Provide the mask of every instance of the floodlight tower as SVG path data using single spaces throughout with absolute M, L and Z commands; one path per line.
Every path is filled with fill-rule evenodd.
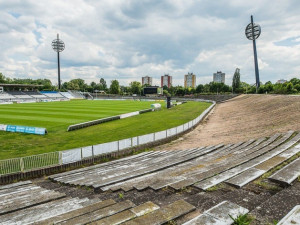
M 251 14 L 251 23 L 248 24 L 245 30 L 245 34 L 248 39 L 253 41 L 254 60 L 255 67 L 256 83 L 256 94 L 258 91 L 258 89 L 260 85 L 259 72 L 257 56 L 256 46 L 256 42 L 255 40 L 260 36 L 261 32 L 261 28 L 259 24 L 255 24 L 253 21 L 253 17 Z
M 63 41 L 59 39 L 59 34 L 57 34 L 57 39 L 54 39 L 52 42 L 52 46 L 53 50 L 57 52 L 58 69 L 58 88 L 60 91 L 61 87 L 60 72 L 60 58 L 59 53 L 63 51 L 65 49 L 65 45 Z

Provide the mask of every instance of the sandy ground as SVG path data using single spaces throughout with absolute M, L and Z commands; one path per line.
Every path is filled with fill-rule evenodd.
M 291 130 L 300 131 L 300 96 L 268 95 L 241 95 L 218 105 L 215 107 L 202 123 L 201 123 L 192 131 L 178 139 L 170 143 L 155 148 L 168 150 L 177 149 L 187 149 L 196 147 L 220 144 L 236 143 L 242 141 L 246 141 L 253 138 L 255 139 L 272 135 L 279 132 L 285 132 Z

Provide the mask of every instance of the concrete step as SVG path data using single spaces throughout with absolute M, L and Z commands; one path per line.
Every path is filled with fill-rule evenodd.
M 97 202 L 94 203 L 81 208 L 76 209 L 62 213 L 64 211 L 61 211 L 61 214 L 57 215 L 53 215 L 47 219 L 44 217 L 46 219 L 33 223 L 36 225 L 46 225 L 57 224 L 62 222 L 73 218 L 76 217 L 90 213 L 103 208 L 107 207 L 116 203 L 114 200 L 110 199 L 106 200 Z
M 277 166 L 296 154 L 300 151 L 300 144 L 298 144 L 298 145 L 285 151 L 277 156 L 274 157 L 268 160 L 257 165 L 253 168 L 251 168 L 232 178 L 226 181 L 226 183 L 230 184 L 236 187 L 240 188 L 252 181 L 256 179 L 273 168 Z
M 288 186 L 291 185 L 292 182 L 297 179 L 298 176 L 300 176 L 300 157 L 278 171 L 268 178 L 269 179 L 274 182 L 276 182 L 284 186 Z
M 12 189 L 9 193 L 10 189 L 7 189 L 1 190 L 0 197 L 0 215 L 11 212 L 30 207 L 47 202 L 62 198 L 66 196 L 65 194 L 50 190 L 47 190 L 38 186 L 30 184 L 31 185 L 27 185 L 27 188 Z
M 138 217 L 137 218 L 124 223 L 124 224 L 129 225 L 142 225 L 140 224 L 147 225 L 158 225 L 166 223 L 169 221 L 179 217 L 188 213 L 196 209 L 195 208 L 194 206 L 188 203 L 183 200 L 179 200 L 165 207 L 148 214 Z
M 29 184 L 33 184 L 32 183 L 31 181 L 23 181 L 19 182 L 6 185 L 2 185 L 0 186 L 0 190 L 9 189 L 18 187 L 23 186 L 25 186 Z
M 196 184 L 194 184 L 194 186 L 200 189 L 205 190 L 218 184 L 239 174 L 261 163 L 266 161 L 275 156 L 281 153 L 286 150 L 299 141 L 300 137 L 300 133 L 293 138 L 287 142 L 271 150 L 264 154 L 257 155 L 252 155 L 250 159 L 250 157 L 243 158 L 242 157 L 241 162 L 237 162 L 236 166 L 228 170 L 224 171 L 225 172 L 220 171 L 220 174 L 202 181 Z M 287 139 L 284 142 L 293 134 L 289 131 L 281 140 Z M 272 147 L 272 144 L 269 146 L 268 147 Z M 242 164 L 243 161 L 247 161 Z M 277 146 L 275 145 L 273 144 L 273 146 Z
M 276 224 L 278 225 L 291 225 L 300 224 L 300 205 L 295 206 L 284 218 L 283 218 Z
M 17 211 L 0 216 L 1 225 L 4 224 L 30 224 L 49 219 L 49 218 L 69 212 L 83 207 L 92 201 L 87 198 L 80 199 L 78 198 L 65 197 L 67 198 L 64 198 L 45 203 L 41 204 Z
M 80 172 L 84 173 L 90 170 L 93 170 L 97 168 L 100 168 L 113 166 L 119 163 L 125 163 L 132 160 L 136 158 L 145 157 L 146 155 L 153 154 L 153 151 L 148 151 L 150 152 L 144 152 L 137 155 L 130 156 L 114 161 L 107 162 L 99 164 L 92 166 L 87 167 L 75 170 L 68 171 L 66 172 L 53 175 L 49 176 L 49 179 L 55 180 L 53 179 L 59 179 L 63 177 L 71 176 L 74 174 L 79 174 Z
M 126 174 L 126 171 L 130 170 L 132 168 L 139 167 L 137 168 L 142 167 L 143 168 L 145 164 L 159 158 L 164 157 L 168 157 L 170 154 L 170 152 L 162 151 L 156 151 L 158 152 L 153 152 L 150 154 L 144 155 L 144 157 L 137 157 L 132 159 L 128 161 L 123 161 L 115 160 L 120 162 L 112 164 L 94 167 L 91 169 L 87 171 L 78 171 L 78 173 L 74 173 L 70 175 L 64 176 L 58 177 L 60 178 L 55 178 L 55 182 L 56 181 L 77 185 L 79 185 L 82 183 L 88 183 L 94 180 L 98 180 L 93 177 L 94 176 L 100 176 L 102 181 L 103 180 L 107 179 L 107 177 L 111 178 L 116 176 L 119 174 Z
M 115 175 L 115 173 L 113 172 L 123 173 L 124 169 L 129 169 L 135 166 L 136 165 L 143 166 L 142 163 L 148 161 L 170 154 L 170 153 L 163 151 L 161 152 L 153 152 L 150 154 L 144 155 L 144 157 L 139 157 L 133 158 L 130 160 L 125 161 L 121 160 L 121 161 L 118 160 L 113 163 L 112 163 L 108 165 L 99 164 L 103 166 L 94 166 L 90 169 L 86 171 L 80 170 L 79 169 L 77 173 L 68 174 L 54 179 L 55 181 L 74 184 L 75 185 L 77 185 L 83 182 L 87 183 L 89 178 L 96 173 L 105 179 L 105 175 L 106 176 L 110 177 Z
M 248 214 L 249 210 L 240 206 L 235 204 L 228 201 L 224 201 L 206 211 L 202 214 L 187 222 L 183 224 L 186 225 L 214 225 L 212 224 L 219 225 L 229 225 L 233 223 L 233 221 L 230 217 L 236 218 L 240 215 Z
M 79 224 L 88 224 L 106 217 L 108 217 L 126 210 L 136 206 L 132 202 L 128 200 L 127 200 L 126 201 L 120 202 L 98 210 L 82 215 L 74 217 L 59 223 L 60 224 L 76 225 Z
M 268 146 L 276 140 L 281 134 L 275 134 L 267 140 L 261 139 L 257 140 L 254 145 L 250 145 L 245 148 L 235 152 L 233 156 L 229 155 L 225 162 L 222 161 L 216 162 L 213 161 L 201 170 L 199 170 L 194 173 L 189 175 L 185 180 L 177 182 L 169 186 L 175 190 L 179 190 L 183 188 L 194 184 L 212 176 L 216 174 L 229 169 L 240 164 L 241 163 L 245 162 L 250 158 L 262 154 L 270 149 Z
M 160 162 L 157 162 L 153 161 L 150 165 L 149 163 L 145 169 L 143 169 L 137 170 L 133 172 L 128 172 L 127 176 L 120 176 L 119 178 L 115 179 L 116 178 L 97 184 L 96 184 L 92 186 L 96 189 L 112 184 L 115 184 L 123 181 L 138 177 L 146 174 L 155 172 L 166 169 L 167 168 L 176 166 L 194 159 L 202 155 L 207 154 L 207 152 L 198 151 L 198 152 L 181 157 L 176 157 L 176 155 L 173 155 L 173 158 L 163 158 L 158 161 Z M 216 150 L 218 147 L 214 148 L 216 149 L 211 149 L 210 151 Z
M 181 170 L 185 170 L 188 166 L 188 168 L 192 167 L 198 157 L 185 162 L 181 158 L 181 163 L 165 168 L 160 168 L 162 169 L 157 171 L 150 173 L 152 174 L 147 173 L 136 178 L 130 179 L 127 181 L 122 182 L 111 185 L 108 185 L 100 189 L 103 191 L 109 190 L 109 189 L 114 191 L 120 189 L 126 191 L 131 190 L 134 188 L 138 190 L 142 190 L 149 187 L 153 187 L 156 190 L 160 189 L 170 184 L 179 180 L 181 178 L 177 174 L 171 178 L 171 173 L 175 173 L 177 170 L 179 174 Z M 196 149 L 195 153 L 203 155 L 199 157 L 201 158 L 207 155 L 206 152 L 219 151 L 219 146 L 215 146 L 217 147 L 212 147 L 204 149 Z M 165 163 L 163 161 L 161 165 L 162 167 Z M 173 159 L 173 164 L 175 161 L 177 159 Z M 153 170 L 153 167 L 149 169 Z M 155 166 L 157 165 L 152 165 Z
M 123 223 L 131 219 L 133 219 L 137 217 L 139 217 L 152 212 L 160 208 L 160 207 L 155 204 L 151 202 L 147 202 L 145 203 L 130 209 L 105 218 L 94 222 L 91 224 L 98 225 L 115 225 Z

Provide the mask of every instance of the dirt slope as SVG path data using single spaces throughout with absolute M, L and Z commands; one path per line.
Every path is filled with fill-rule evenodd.
M 157 147 L 157 149 L 185 149 L 202 146 L 213 145 L 221 143 L 236 143 L 240 141 L 246 141 L 252 138 L 256 138 L 268 136 L 280 132 L 284 132 L 290 130 L 300 130 L 300 96 L 268 95 L 242 95 L 225 102 L 217 105 L 204 121 L 194 129 L 194 130 L 180 138 L 168 144 Z

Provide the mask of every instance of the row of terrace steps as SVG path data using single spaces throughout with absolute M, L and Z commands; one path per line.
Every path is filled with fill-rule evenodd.
M 119 202 L 109 199 L 102 201 L 97 198 L 92 199 L 84 198 L 80 199 L 76 198 L 67 197 L 60 193 L 55 191 L 45 191 L 40 187 L 28 181 L 26 182 L 21 182 L 11 185 L 1 186 L 0 193 L 2 197 L 0 201 L 0 208 L 1 212 L 0 219 L 0 224 L 37 224 L 41 225 L 52 224 L 99 224 L 104 225 L 123 224 L 130 225 L 141 224 L 146 225 L 171 223 L 174 220 L 188 214 L 197 208 L 184 200 L 178 200 L 163 207 L 162 208 L 150 201 L 141 204 L 137 206 L 129 200 Z M 232 224 L 231 216 L 235 218 L 240 215 L 248 213 L 248 210 L 233 203 L 226 201 L 220 203 L 185 223 L 186 225 L 197 224 L 227 224 Z M 19 203 L 26 202 L 26 205 Z M 8 199 L 10 199 L 11 204 L 10 205 Z
M 295 182 L 300 174 L 298 157 L 300 148 L 300 133 L 291 131 L 283 134 L 277 134 L 271 137 L 228 145 L 221 145 L 198 148 L 182 151 L 151 151 L 114 161 L 51 176 L 50 180 L 68 185 L 90 186 L 97 192 L 139 190 L 152 189 L 156 191 L 166 187 L 176 191 L 180 190 L 189 186 L 198 191 L 206 191 L 221 183 L 225 183 L 233 187 L 242 188 L 283 163 L 290 162 L 279 170 L 270 175 L 266 180 L 271 183 L 275 183 L 288 188 L 282 190 L 264 202 L 256 209 L 249 212 L 253 215 L 258 215 L 258 221 L 261 209 L 266 210 L 279 202 L 284 202 L 287 195 L 293 200 L 287 203 L 289 210 L 300 203 L 299 182 Z M 194 206 L 183 200 L 179 200 L 161 208 L 151 202 L 147 202 L 138 206 L 128 200 L 116 203 L 113 199 L 106 200 L 82 198 L 71 198 L 62 193 L 45 189 L 27 181 L 0 187 L 0 224 L 53 224 L 54 218 L 58 217 L 58 223 L 76 224 L 82 213 L 83 221 L 77 224 L 93 223 L 98 224 L 117 224 L 125 222 L 129 224 L 162 224 L 182 216 L 194 210 Z M 225 221 L 221 222 L 219 217 L 209 218 L 210 209 L 189 221 L 183 221 L 189 224 L 209 224 L 198 221 L 218 221 L 211 224 L 231 224 Z M 145 214 L 136 214 L 131 210 L 137 207 L 149 207 L 153 209 L 145 212 Z M 92 214 L 92 209 L 85 208 L 95 204 L 99 206 L 97 213 Z M 114 214 L 105 214 L 104 209 L 113 206 L 117 208 L 108 208 Z M 298 214 L 291 213 L 290 221 L 294 221 Z M 69 215 L 68 219 L 61 220 L 60 215 Z M 287 212 L 280 214 L 278 218 L 283 218 Z M 223 204 L 227 205 L 232 203 L 219 203 L 216 207 Z M 249 211 L 242 208 L 242 212 Z M 230 211 L 231 215 L 236 215 Z M 181 204 L 185 207 L 180 208 Z
M 122 190 L 126 192 L 135 189 L 139 191 L 149 188 L 155 190 L 159 190 L 168 187 L 176 190 L 180 190 L 189 186 L 205 191 L 223 182 L 241 188 L 247 184 L 292 158 L 296 156 L 300 150 L 300 133 L 290 131 L 283 134 L 276 134 L 271 137 L 234 144 L 211 146 L 180 151 L 151 151 L 114 161 L 76 170 L 54 175 L 49 177 L 53 181 L 62 183 L 67 185 L 84 186 L 91 187 L 97 192 Z M 289 185 L 299 176 L 300 160 L 295 160 L 291 164 L 270 177 L 270 181 L 285 183 Z

